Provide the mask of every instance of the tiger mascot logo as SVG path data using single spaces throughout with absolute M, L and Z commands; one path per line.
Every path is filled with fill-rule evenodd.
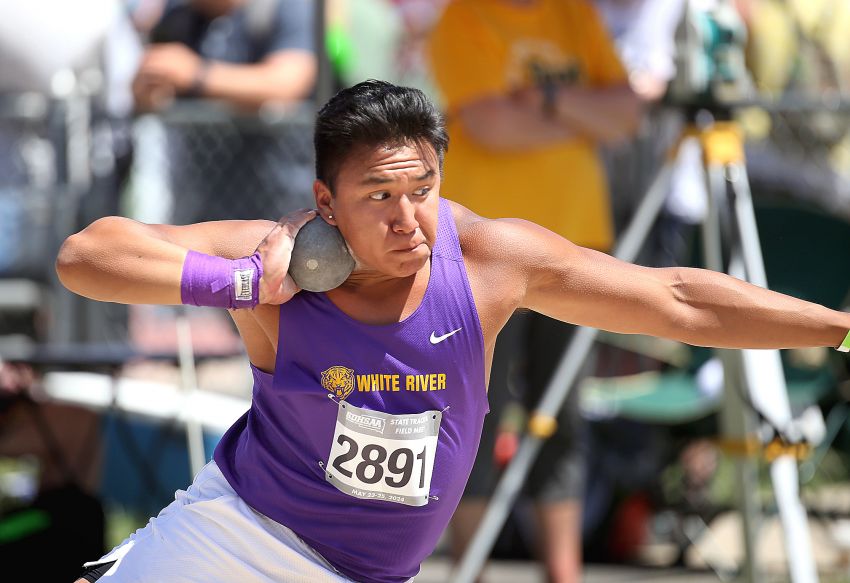
M 321 385 L 339 399 L 344 400 L 354 390 L 354 370 L 341 366 L 332 366 L 321 373 Z

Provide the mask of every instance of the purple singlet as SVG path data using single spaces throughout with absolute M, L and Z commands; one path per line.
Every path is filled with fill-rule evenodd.
M 403 583 L 418 573 L 421 563 L 433 550 L 460 499 L 475 457 L 487 404 L 483 339 L 449 204 L 440 199 L 437 240 L 432 251 L 430 280 L 420 306 L 402 322 L 385 325 L 364 325 L 342 312 L 322 293 L 301 292 L 280 308 L 279 343 L 274 376 L 253 368 L 255 382 L 251 408 L 223 437 L 213 456 L 232 487 L 252 508 L 290 528 L 346 576 L 365 583 Z

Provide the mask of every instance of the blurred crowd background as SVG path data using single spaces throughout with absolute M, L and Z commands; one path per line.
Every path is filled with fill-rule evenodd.
M 637 261 L 651 266 L 702 265 L 698 231 L 706 212 L 705 163 L 687 129 L 727 120 L 741 134 L 770 287 L 838 309 L 848 306 L 850 229 L 850 0 L 172 0 L 30 0 L 0 3 L 0 558 L 31 576 L 32 565 L 15 559 L 52 554 L 43 578 L 71 580 L 84 560 L 94 560 L 159 510 L 211 454 L 219 435 L 249 406 L 251 375 L 230 319 L 211 309 L 99 304 L 68 294 L 57 281 L 52 264 L 62 240 L 102 216 L 119 214 L 145 222 L 185 223 L 233 218 L 272 218 L 312 204 L 312 125 L 316 110 L 337 90 L 371 77 L 421 88 L 444 109 L 451 136 L 442 194 L 487 217 L 516 216 L 533 220 L 582 245 L 612 253 L 659 172 L 669 171 L 665 202 Z M 540 560 L 552 581 L 577 581 L 585 563 L 610 563 L 703 570 L 729 581 L 744 560 L 731 456 L 719 438 L 723 375 L 711 352 L 647 338 L 601 335 L 564 409 L 559 431 L 534 470 L 492 553 L 496 559 Z M 790 401 L 801 442 L 800 483 L 818 568 L 830 581 L 850 580 L 850 390 L 847 359 L 831 350 L 782 351 Z M 458 557 L 475 530 L 493 485 L 509 461 L 572 331 L 545 318 L 519 313 L 501 337 L 491 381 L 491 413 L 465 500 L 436 557 Z M 766 458 L 753 453 L 761 518 L 755 558 L 761 572 L 781 580 L 787 570 Z

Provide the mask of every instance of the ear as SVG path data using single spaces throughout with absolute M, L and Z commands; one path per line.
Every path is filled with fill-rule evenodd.
M 330 190 L 323 181 L 316 179 L 313 185 L 313 190 L 317 208 L 320 214 L 325 221 L 332 225 L 337 225 L 336 220 L 333 216 L 333 204 L 334 200 Z

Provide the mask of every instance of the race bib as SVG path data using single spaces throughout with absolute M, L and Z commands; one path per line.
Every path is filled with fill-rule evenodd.
M 326 480 L 343 493 L 360 498 L 383 500 L 413 506 L 422 506 L 428 503 L 431 480 L 442 413 L 438 411 L 427 411 L 417 414 L 395 415 L 356 407 L 343 401 L 339 406 L 332 446 L 325 470 Z

